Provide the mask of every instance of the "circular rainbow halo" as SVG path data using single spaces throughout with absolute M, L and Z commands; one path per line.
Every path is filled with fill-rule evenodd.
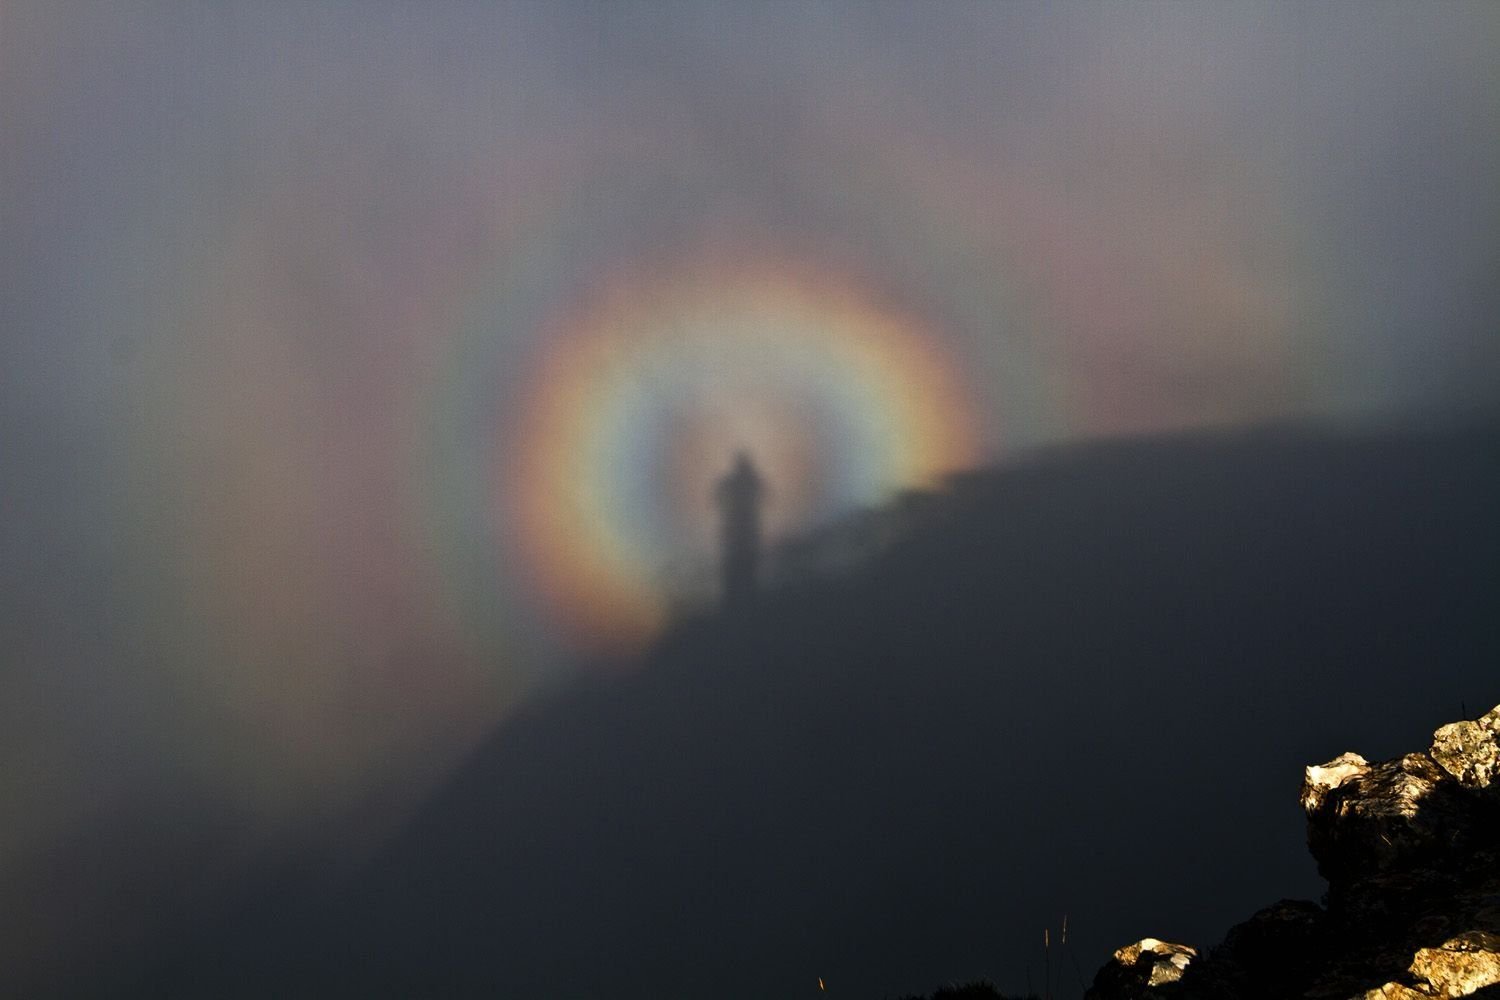
M 716 533 L 713 487 L 740 450 L 748 451 L 770 490 L 764 521 L 769 539 L 808 528 L 906 488 L 927 485 L 976 461 L 980 450 L 978 418 L 959 363 L 937 332 L 848 282 L 777 267 L 704 278 L 613 281 L 542 336 L 543 350 L 523 379 L 524 389 L 498 469 L 496 516 L 552 612 L 583 647 L 621 649 L 638 644 L 662 624 L 670 577 L 686 568 L 712 560 Z

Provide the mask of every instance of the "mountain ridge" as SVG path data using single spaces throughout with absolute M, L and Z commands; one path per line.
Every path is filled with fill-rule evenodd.
M 795 996 L 821 976 L 844 996 L 897 995 L 980 975 L 1015 993 L 1041 966 L 1041 930 L 1069 912 L 1082 968 L 1091 969 L 1148 918 L 1176 939 L 1207 940 L 1265 895 L 1308 895 L 1317 881 L 1301 845 L 1287 835 L 1278 759 L 1322 759 L 1330 742 L 1388 749 L 1366 738 L 1399 739 L 1452 715 L 1462 697 L 1480 704 L 1486 667 L 1500 650 L 1493 632 L 1497 432 L 1483 427 L 1402 435 L 1328 436 L 1285 431 L 1105 445 L 962 478 L 938 496 L 939 512 L 855 569 L 768 592 L 744 615 L 690 617 L 664 636 L 635 673 L 580 685 L 522 711 L 462 766 L 391 846 L 351 882 L 307 891 L 273 884 L 146 980 L 155 996 L 187 995 L 187 984 L 244 984 L 245 996 L 295 982 L 315 996 Z M 1223 843 L 1259 850 L 1255 863 L 1224 872 Z

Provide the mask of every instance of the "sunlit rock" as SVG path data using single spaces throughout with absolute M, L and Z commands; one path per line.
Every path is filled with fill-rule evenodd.
M 1303 795 L 1316 803 L 1308 812 L 1308 843 L 1322 873 L 1332 884 L 1359 875 L 1395 869 L 1414 862 L 1432 851 L 1445 849 L 1453 818 L 1451 803 L 1433 794 L 1453 779 L 1426 754 L 1411 753 L 1397 759 L 1368 765 L 1361 773 L 1350 775 L 1319 796 Z
M 1114 951 L 1113 961 L 1100 970 L 1093 985 L 1085 995 L 1085 1000 L 1131 1000 L 1172 995 L 1158 990 L 1159 987 L 1177 983 L 1199 952 L 1193 947 L 1148 937 Z
M 1190 946 L 1167 942 L 1152 938 L 1146 938 L 1115 953 L 1116 962 L 1145 969 L 1147 976 L 1147 985 L 1154 986 L 1179 980 L 1190 963 L 1197 955 L 1197 950 Z
M 1417 990 L 1399 983 L 1391 982 L 1367 991 L 1350 1000 L 1432 1000 L 1431 995 Z
M 1328 793 L 1338 788 L 1350 778 L 1361 776 L 1369 770 L 1369 762 L 1358 753 L 1346 752 L 1323 765 L 1310 765 L 1306 768 L 1301 800 L 1304 810 L 1312 812 L 1320 808 Z
M 1179 947 L 1149 939 L 1119 950 L 1096 978 L 1089 1000 L 1171 997 L 1177 1000 L 1245 1000 L 1299 996 L 1305 1000 L 1411 1000 L 1467 996 L 1500 997 L 1500 711 L 1500 706 L 1476 720 L 1451 723 L 1436 730 L 1430 749 L 1375 763 L 1351 752 L 1306 769 L 1300 797 L 1308 818 L 1308 845 L 1329 885 L 1325 905 L 1283 900 L 1231 929 L 1223 942 L 1200 958 L 1188 948 L 1180 964 L 1171 961 Z
M 1474 721 L 1460 721 L 1443 726 L 1435 732 L 1430 755 L 1437 764 L 1462 784 L 1486 789 L 1500 774 L 1500 706 Z
M 1466 997 L 1475 995 L 1489 987 L 1500 985 L 1500 936 L 1483 931 L 1473 931 L 1445 940 L 1441 946 L 1418 948 L 1408 970 L 1405 982 L 1389 982 L 1360 994 L 1358 1000 L 1404 1000 Z
M 1500 983 L 1500 936 L 1483 931 L 1473 931 L 1447 940 L 1439 948 L 1419 948 L 1409 970 L 1412 974 L 1430 986 L 1429 996 L 1448 997 L 1462 997 L 1472 995 L 1482 988 Z

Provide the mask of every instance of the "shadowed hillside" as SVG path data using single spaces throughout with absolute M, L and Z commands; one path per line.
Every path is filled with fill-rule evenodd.
M 1053 992 L 1072 997 L 1113 948 L 1146 932 L 1175 940 L 1209 940 L 1264 899 L 1318 894 L 1287 775 L 1349 747 L 1392 754 L 1468 706 L 1494 704 L 1500 604 L 1500 436 L 1490 430 L 1341 438 L 1271 432 L 1115 443 L 1039 456 L 1015 468 L 966 476 L 925 510 L 921 523 L 858 570 L 771 591 L 733 617 L 705 616 L 679 625 L 631 676 L 583 687 L 529 710 L 494 735 L 379 859 L 333 890 L 313 880 L 280 881 L 170 956 L 139 992 L 155 996 L 766 998 L 898 996 L 981 975 L 1017 995 L 1043 986 L 1042 930 L 1070 916 L 1070 952 L 1050 955 Z

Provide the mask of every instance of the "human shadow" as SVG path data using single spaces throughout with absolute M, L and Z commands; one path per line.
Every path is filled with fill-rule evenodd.
M 767 487 L 749 452 L 743 449 L 737 452 L 731 470 L 715 483 L 713 497 L 720 515 L 720 547 L 721 599 L 725 608 L 734 609 L 749 605 L 759 588 L 763 548 L 762 511 L 767 498 Z

